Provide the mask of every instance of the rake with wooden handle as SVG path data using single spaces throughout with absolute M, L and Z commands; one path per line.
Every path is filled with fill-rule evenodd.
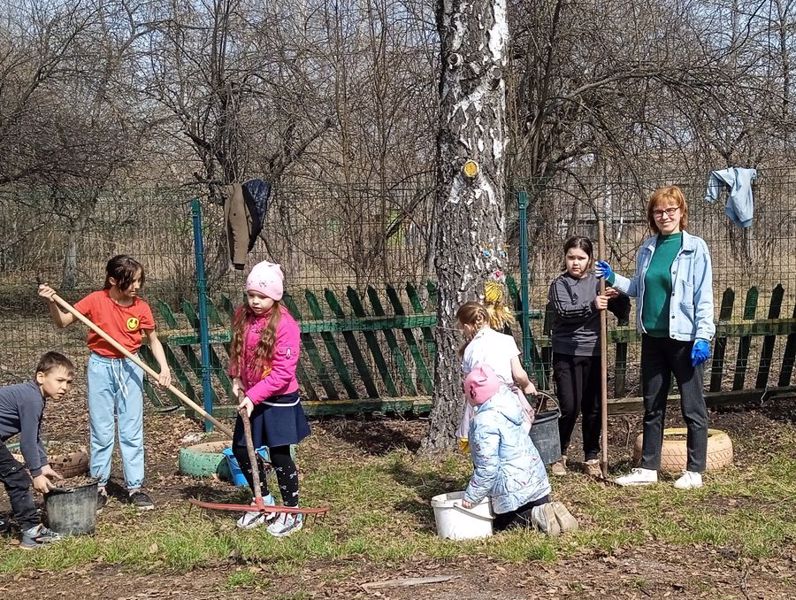
M 301 514 L 307 523 L 309 517 L 322 518 L 328 513 L 328 507 L 313 508 L 266 505 L 263 500 L 259 470 L 257 466 L 257 456 L 252 439 L 250 419 L 244 407 L 238 411 L 243 427 L 248 456 L 251 467 L 255 500 L 253 505 L 232 504 L 208 502 L 195 499 L 189 499 L 192 504 L 199 507 L 211 510 L 254 512 L 284 514 Z
M 58 295 L 53 293 L 52 299 L 55 303 L 73 316 L 96 333 L 114 347 L 118 351 L 137 365 L 153 378 L 157 379 L 159 374 L 150 367 L 134 354 L 128 350 L 98 326 L 78 311 L 70 304 Z M 209 421 L 220 431 L 231 438 L 233 433 L 225 426 L 173 385 L 170 385 L 167 389 L 178 398 L 181 402 L 195 411 Z

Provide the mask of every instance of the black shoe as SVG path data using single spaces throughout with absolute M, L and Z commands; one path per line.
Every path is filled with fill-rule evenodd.
M 96 512 L 100 513 L 106 505 L 108 501 L 108 496 L 106 491 L 103 488 L 98 490 L 97 499 L 97 503 Z
M 129 497 L 129 502 L 139 510 L 150 510 L 154 509 L 154 504 L 149 496 L 144 492 L 139 490 L 132 493 Z

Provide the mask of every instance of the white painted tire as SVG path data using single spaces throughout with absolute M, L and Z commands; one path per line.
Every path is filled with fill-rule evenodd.
M 661 453 L 661 465 L 660 470 L 665 473 L 677 474 L 683 472 L 687 466 L 686 428 L 666 428 L 663 434 L 663 443 Z M 709 428 L 708 433 L 707 460 L 706 465 L 706 471 L 715 471 L 733 463 L 733 446 L 730 438 L 724 431 Z M 639 434 L 635 442 L 633 452 L 633 463 L 639 466 L 641 459 L 643 438 L 643 434 Z

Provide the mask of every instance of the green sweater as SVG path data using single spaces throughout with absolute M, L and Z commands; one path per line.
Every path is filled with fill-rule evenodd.
M 647 334 L 653 337 L 669 337 L 670 299 L 672 292 L 672 281 L 671 268 L 675 258 L 682 245 L 682 232 L 666 236 L 658 235 L 656 248 L 644 277 L 645 286 L 643 299 L 642 322 Z

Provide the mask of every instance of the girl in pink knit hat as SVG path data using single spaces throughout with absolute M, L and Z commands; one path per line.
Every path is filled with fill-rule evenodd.
M 469 510 L 488 497 L 495 516 L 492 527 L 498 531 L 521 527 L 534 528 L 552 537 L 578 528 L 577 521 L 562 503 L 550 499 L 551 488 L 544 464 L 524 425 L 525 418 L 523 410 L 514 393 L 487 363 L 476 363 L 464 379 L 464 392 L 468 403 L 474 410 L 468 433 L 470 454 L 473 462 L 473 472 L 464 494 L 461 507 Z
M 254 266 L 246 281 L 247 302 L 237 310 L 233 319 L 233 336 L 231 348 L 229 373 L 233 378 L 233 393 L 240 399 L 239 411 L 244 409 L 250 418 L 254 447 L 267 446 L 284 505 L 294 507 L 299 505 L 298 473 L 290 451 L 290 445 L 296 444 L 309 435 L 310 429 L 300 401 L 296 371 L 300 349 L 300 327 L 281 302 L 283 294 L 283 275 L 279 265 L 265 261 Z M 233 452 L 250 486 L 253 487 L 252 466 L 249 460 L 244 437 L 242 418 L 239 413 L 233 437 Z M 275 518 L 266 529 L 275 537 L 285 537 L 302 528 L 301 514 L 285 514 Z M 237 522 L 239 528 L 249 529 L 262 525 L 276 514 L 253 511 L 244 514 Z M 266 504 L 275 504 L 273 496 L 264 486 L 262 491 Z M 260 472 L 261 485 L 265 486 L 265 474 Z

